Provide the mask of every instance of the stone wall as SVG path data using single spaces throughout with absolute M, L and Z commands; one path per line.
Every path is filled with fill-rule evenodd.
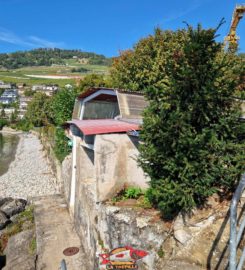
M 88 180 L 90 181 L 82 181 L 77 185 L 75 206 L 73 216 L 75 228 L 82 241 L 90 266 L 90 270 L 98 269 L 99 258 L 97 254 L 103 254 L 107 250 L 111 250 L 117 247 L 124 246 L 130 246 L 148 251 L 150 254 L 139 263 L 140 269 L 145 270 L 153 270 L 158 269 L 156 266 L 162 258 L 158 254 L 159 250 L 169 234 L 169 228 L 159 219 L 158 212 L 154 211 L 148 211 L 141 209 L 135 210 L 134 208 L 126 207 L 118 207 L 98 202 L 96 199 L 96 190 L 94 181 Z
M 52 171 L 55 176 L 55 178 L 56 182 L 54 183 L 59 192 L 63 193 L 64 192 L 64 188 L 63 184 L 64 184 L 62 173 L 62 166 L 60 162 L 56 157 L 54 152 L 52 146 L 46 136 L 41 133 L 33 131 L 31 132 L 36 135 L 40 140 L 42 144 L 49 164 Z
M 190 270 L 210 269 L 222 270 L 226 268 L 228 254 L 229 226 L 228 218 L 229 206 L 229 201 L 219 202 L 219 198 L 211 197 L 204 209 L 195 210 L 194 215 L 190 216 L 179 215 L 174 221 L 164 221 L 158 211 L 151 209 L 144 209 L 128 202 L 114 205 L 106 199 L 112 197 L 115 191 L 121 188 L 126 184 L 136 186 L 147 187 L 147 181 L 141 169 L 137 170 L 137 143 L 132 141 L 125 135 L 101 135 L 96 137 L 94 151 L 85 148 L 77 142 L 77 155 L 75 201 L 74 208 L 70 213 L 74 220 L 75 228 L 80 238 L 87 257 L 89 266 L 88 270 L 98 269 L 99 255 L 121 246 L 131 246 L 136 249 L 146 250 L 149 254 L 138 263 L 140 270 L 156 270 L 160 269 L 171 270 L 175 269 Z M 64 184 L 64 193 L 69 206 L 71 180 L 72 160 L 71 155 L 64 160 L 62 167 L 62 180 Z

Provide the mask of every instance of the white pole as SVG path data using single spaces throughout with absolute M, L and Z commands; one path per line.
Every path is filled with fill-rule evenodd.
M 77 150 L 76 143 L 76 136 L 73 136 L 73 140 L 72 157 L 72 177 L 71 181 L 70 196 L 70 208 L 74 214 L 75 195 L 76 183 L 76 154 Z

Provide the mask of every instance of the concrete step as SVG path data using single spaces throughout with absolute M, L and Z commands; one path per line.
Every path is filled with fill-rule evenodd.
M 36 227 L 37 255 L 37 270 L 59 270 L 62 259 L 65 259 L 67 266 L 67 270 L 85 270 L 84 261 L 84 255 L 80 240 L 75 231 L 74 226 L 69 214 L 66 203 L 61 195 L 52 195 L 48 196 L 44 196 L 33 198 L 35 223 Z M 76 255 L 70 256 L 64 256 L 63 251 L 69 247 L 78 247 L 79 251 Z

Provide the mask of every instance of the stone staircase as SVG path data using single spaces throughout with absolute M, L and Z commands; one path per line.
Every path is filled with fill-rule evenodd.
M 66 260 L 67 270 L 86 270 L 83 250 L 81 246 L 80 240 L 75 231 L 73 223 L 68 212 L 66 203 L 61 195 L 53 195 L 49 196 L 45 196 L 34 198 L 32 201 L 34 205 L 34 212 L 36 231 L 37 253 L 36 270 L 59 270 L 62 259 Z M 75 247 L 79 248 L 79 252 L 72 256 L 64 256 L 63 251 L 70 247 Z

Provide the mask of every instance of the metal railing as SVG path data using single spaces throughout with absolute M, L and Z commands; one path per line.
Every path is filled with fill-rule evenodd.
M 64 259 L 61 261 L 60 270 L 67 270 L 67 268 L 65 260 Z
M 244 231 L 245 225 L 245 218 L 243 218 L 238 231 L 237 230 L 238 223 L 237 212 L 237 206 L 243 192 L 245 188 L 245 174 L 243 174 L 240 182 L 233 196 L 230 209 L 230 236 L 229 245 L 230 249 L 229 264 L 229 270 L 242 270 L 245 259 L 245 246 L 244 248 L 241 257 L 237 264 L 237 249 Z

